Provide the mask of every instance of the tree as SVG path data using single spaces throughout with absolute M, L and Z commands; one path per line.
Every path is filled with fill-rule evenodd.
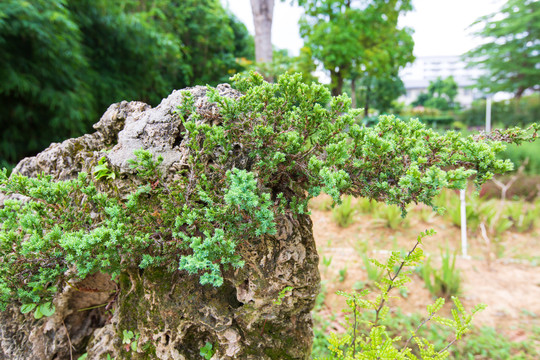
M 365 72 L 372 76 L 392 72 L 414 59 L 412 55 L 412 40 L 409 29 L 398 29 L 397 24 L 399 15 L 411 9 L 409 0 L 402 1 L 394 0 L 390 1 L 376 0 L 360 3 L 355 6 L 351 0 L 298 0 L 299 5 L 303 6 L 305 14 L 301 21 L 300 32 L 306 41 L 306 45 L 312 49 L 314 57 L 321 62 L 330 73 L 332 81 L 331 86 L 333 95 L 341 94 L 345 78 L 351 78 L 354 88 L 357 77 Z
M 486 92 L 495 93 L 500 91 L 513 92 L 516 98 L 520 98 L 527 89 L 535 91 L 540 91 L 540 38 L 540 2 L 532 0 L 509 0 L 502 8 L 500 12 L 481 17 L 472 25 L 481 25 L 482 29 L 475 34 L 485 38 L 487 42 L 464 55 L 470 60 L 470 65 L 483 69 L 486 73 L 478 79 L 478 86 Z
M 306 83 L 310 83 L 319 80 L 312 74 L 316 70 L 316 66 L 311 55 L 311 49 L 307 47 L 300 48 L 300 54 L 297 56 L 291 56 L 287 50 L 274 50 L 272 61 L 269 63 L 255 63 L 253 68 L 267 79 L 275 79 L 280 75 L 287 73 L 298 73 L 302 74 L 302 80 Z
M 438 109 L 444 111 L 456 108 L 457 105 L 454 100 L 457 94 L 458 86 L 453 77 L 450 76 L 443 80 L 440 76 L 435 80 L 430 82 L 426 93 L 420 93 L 417 99 L 411 104 L 414 106 L 423 106 Z
M 357 85 L 358 90 L 356 92 L 352 92 L 352 87 L 349 89 L 350 83 L 349 81 L 344 88 L 345 92 L 351 93 L 351 99 L 356 95 L 357 102 L 364 105 L 364 115 L 367 116 L 367 111 L 372 107 L 376 109 L 381 113 L 385 113 L 389 111 L 392 106 L 393 101 L 405 93 L 405 88 L 403 83 L 397 74 L 388 74 L 387 76 L 375 77 L 367 75 L 362 76 Z
M 273 16 L 274 4 L 274 0 L 251 0 L 251 5 L 254 22 L 255 34 L 255 58 L 256 62 L 268 63 L 272 61 L 273 51 L 271 40 L 271 35 Z
M 230 75 L 243 69 L 235 58 L 245 56 L 251 41 L 245 27 L 223 9 L 218 0 L 204 1 L 187 0 L 182 2 L 135 0 L 39 0 L 28 2 L 7 0 L 0 2 L 0 107 L 0 164 L 14 164 L 23 157 L 32 155 L 54 142 L 89 131 L 90 127 L 111 103 L 123 100 L 141 100 L 155 105 L 173 89 L 199 84 L 215 84 L 226 81 Z

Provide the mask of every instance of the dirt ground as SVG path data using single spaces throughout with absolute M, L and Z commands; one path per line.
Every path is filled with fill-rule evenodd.
M 503 235 L 497 259 L 493 245 L 489 246 L 479 232 L 475 234 L 469 234 L 469 258 L 458 257 L 455 263 L 462 275 L 462 292 L 459 297 L 469 311 L 475 304 L 482 303 L 487 304 L 487 309 L 478 314 L 473 324 L 491 326 L 507 335 L 511 340 L 518 341 L 527 336 L 524 329 L 540 325 L 540 234 L 539 227 L 522 234 L 508 232 Z M 321 199 L 314 199 L 311 205 L 315 239 L 317 244 L 320 257 L 320 270 L 326 295 L 323 312 L 339 314 L 341 309 L 345 308 L 345 300 L 334 293 L 338 290 L 350 291 L 359 281 L 366 283 L 367 277 L 362 254 L 384 260 L 392 250 L 410 250 L 415 243 L 419 233 L 428 229 L 435 229 L 436 235 L 424 239 L 423 251 L 432 259 L 433 266 L 438 268 L 442 251 L 448 250 L 461 254 L 461 238 L 460 229 L 438 215 L 421 218 L 420 212 L 424 210 L 420 206 L 413 208 L 408 217 L 408 225 L 394 230 L 382 226 L 378 220 L 369 215 L 355 215 L 355 222 L 347 228 L 340 228 L 333 219 L 331 211 L 320 211 L 317 202 Z M 414 275 L 405 299 L 396 291 L 393 295 L 399 297 L 390 303 L 391 308 L 400 307 L 403 313 L 415 313 L 426 314 L 426 306 L 434 301 L 419 275 Z M 443 310 L 448 314 L 451 307 L 450 300 Z M 335 330 L 339 330 L 338 324 Z

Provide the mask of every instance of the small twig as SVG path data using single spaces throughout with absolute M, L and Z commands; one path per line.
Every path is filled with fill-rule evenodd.
M 64 319 L 62 319 L 62 323 L 66 332 L 67 337 L 69 345 L 70 355 L 70 360 L 73 360 L 73 352 L 72 354 L 73 347 L 69 334 L 68 330 L 65 324 Z
M 390 292 L 393 287 L 393 281 L 397 278 L 403 267 L 406 261 L 420 243 L 418 240 L 412 249 L 411 249 L 405 258 L 401 263 L 398 269 L 392 278 L 391 276 L 390 279 L 391 283 L 388 287 L 386 294 Z M 377 325 L 379 318 L 379 316 L 380 312 L 384 305 L 385 301 L 386 301 L 384 297 L 382 297 L 381 301 L 378 308 L 376 310 L 376 317 L 373 325 L 372 328 Z
M 108 303 L 103 303 L 105 304 L 101 304 L 85 308 L 79 309 L 77 310 L 80 312 L 88 310 L 91 310 L 97 308 L 103 307 L 108 305 Z
M 432 318 L 435 314 L 436 313 L 431 313 L 433 314 L 430 314 L 428 318 L 427 318 L 423 321 L 419 325 L 413 333 L 407 340 L 404 346 L 403 345 L 403 349 L 406 349 L 409 343 L 413 338 L 414 336 L 422 326 L 432 319 Z
M 356 352 L 356 336 L 357 320 L 357 316 L 356 311 L 357 313 L 356 302 L 356 294 L 353 295 L 353 301 L 354 307 L 353 311 L 354 313 L 354 317 L 353 336 L 353 340 L 352 338 L 353 346 L 353 357 L 355 356 Z
M 457 338 L 454 338 L 446 347 L 439 351 L 439 354 L 445 351 L 446 350 L 457 341 Z

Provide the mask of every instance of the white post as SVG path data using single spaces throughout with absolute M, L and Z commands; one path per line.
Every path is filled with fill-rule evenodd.
M 467 249 L 467 234 L 466 213 L 466 204 L 465 200 L 466 196 L 466 190 L 465 189 L 461 190 L 460 190 L 461 212 L 461 228 L 462 250 L 462 254 L 463 258 L 468 258 Z
M 491 130 L 491 101 L 492 101 L 491 97 L 488 96 L 486 100 L 486 120 L 485 129 L 486 133 L 489 133 Z

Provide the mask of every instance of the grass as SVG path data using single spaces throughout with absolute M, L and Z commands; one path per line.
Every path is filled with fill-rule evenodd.
M 441 267 L 438 269 L 432 267 L 430 258 L 429 257 L 419 269 L 421 276 L 425 283 L 426 287 L 433 296 L 438 297 L 450 298 L 452 296 L 458 296 L 461 292 L 461 275 L 459 270 L 455 268 L 456 254 L 451 254 L 447 249 L 445 253 L 441 253 Z
M 334 208 L 332 212 L 333 220 L 341 227 L 345 228 L 351 225 L 354 221 L 354 215 L 356 211 L 355 207 L 352 204 L 352 196 L 346 196 L 343 200 L 342 204 L 338 205 Z
M 391 205 L 379 204 L 375 210 L 373 215 L 374 219 L 374 223 L 377 225 L 381 225 L 390 229 L 395 230 L 399 229 L 403 227 L 409 227 L 410 222 L 408 217 L 402 218 L 401 213 L 401 209 L 395 205 Z

